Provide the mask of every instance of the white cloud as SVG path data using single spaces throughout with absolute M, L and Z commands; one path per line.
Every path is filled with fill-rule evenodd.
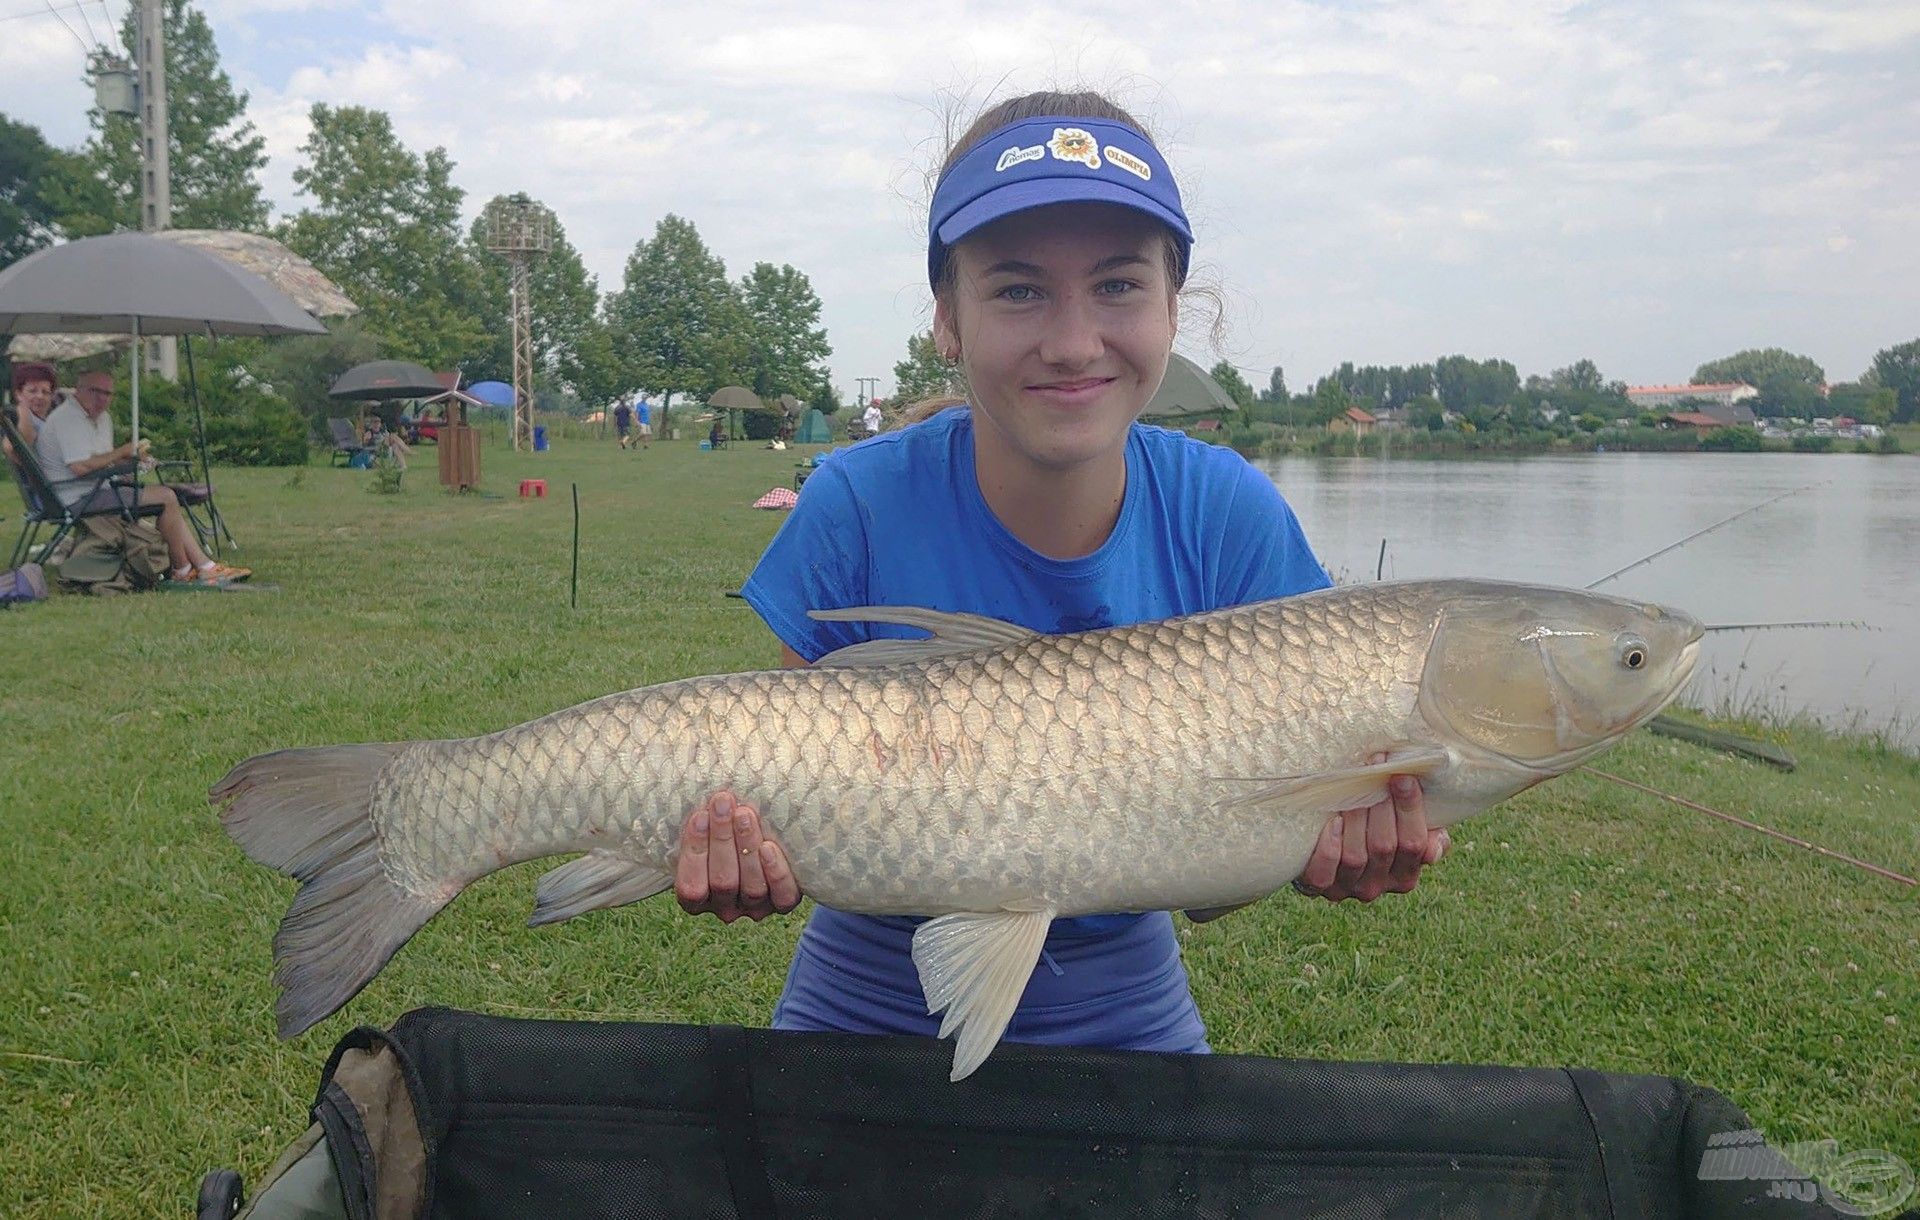
M 618 0 L 201 0 L 272 157 L 265 184 L 282 211 L 298 207 L 290 180 L 313 101 L 382 107 L 411 147 L 447 146 L 472 210 L 494 193 L 525 189 L 553 205 L 603 287 L 616 286 L 628 251 L 669 211 L 691 218 L 736 276 L 761 259 L 802 267 L 823 295 L 838 379 L 888 374 L 910 331 L 924 324 L 922 178 L 937 158 L 942 98 L 1080 82 L 1111 92 L 1152 124 L 1173 160 L 1202 236 L 1197 252 L 1230 289 L 1235 360 L 1260 369 L 1281 361 L 1300 385 L 1341 361 L 1414 361 L 1456 350 L 1505 355 L 1530 372 L 1589 356 L 1624 380 L 1669 380 L 1718 353 L 1699 346 L 1746 335 L 1803 349 L 1840 375 L 1853 375 L 1877 347 L 1907 339 L 1920 305 L 1920 248 L 1911 239 L 1920 187 L 1920 93 L 1909 65 L 1920 57 L 1920 7 L 1907 0 L 1611 0 L 1453 0 L 1339 7 L 1297 0 L 1222 0 L 1204 12 L 1139 0 L 1088 7 L 998 0 L 913 10 L 885 0 L 634 5 Z M 71 144 L 85 135 L 78 45 L 50 19 L 0 26 L 0 108 Z M 1823 304 L 1838 292 L 1870 305 L 1841 314 Z

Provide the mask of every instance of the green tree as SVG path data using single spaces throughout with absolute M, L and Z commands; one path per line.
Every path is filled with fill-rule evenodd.
M 301 149 L 305 162 L 293 175 L 297 187 L 314 202 L 280 226 L 279 237 L 333 279 L 361 307 L 364 328 L 379 339 L 388 355 L 412 360 L 443 370 L 486 350 L 488 335 L 484 324 L 470 309 L 479 295 L 476 265 L 462 244 L 458 221 L 464 192 L 451 182 L 453 164 L 442 147 L 418 156 L 399 142 L 387 113 L 362 107 L 331 107 L 319 102 L 311 110 L 312 131 Z
M 1875 354 L 1870 371 L 1876 386 L 1894 391 L 1897 402 L 1894 419 L 1899 422 L 1910 422 L 1920 418 L 1920 338 L 1881 350 Z
M 1276 365 L 1271 371 L 1267 388 L 1261 394 L 1261 401 L 1268 404 L 1283 405 L 1290 401 L 1285 381 L 1283 367 Z
M 726 277 L 724 263 L 709 251 L 691 222 L 670 213 L 660 220 L 651 239 L 638 241 L 626 264 L 621 291 L 609 295 L 604 308 L 609 334 L 626 383 L 662 393 L 658 426 L 665 427 L 673 394 L 703 393 L 726 383 L 717 375 L 727 371 L 740 324 L 738 296 Z
M 37 128 L 0 114 L 0 269 L 52 243 L 59 234 L 57 211 L 48 194 L 58 182 L 79 172 L 76 157 L 48 145 Z
M 1447 410 L 1462 413 L 1471 406 L 1508 403 L 1521 386 L 1516 368 L 1508 361 L 1497 359 L 1479 361 L 1460 355 L 1441 357 L 1433 366 L 1434 392 Z
M 245 357 L 245 367 L 281 400 L 304 415 L 315 435 L 324 435 L 322 428 L 325 417 L 352 413 L 326 397 L 332 381 L 345 369 L 381 357 L 380 339 L 369 333 L 358 316 L 330 322 L 327 335 L 293 336 L 260 343 Z M 224 349 L 239 346 L 231 340 L 221 345 Z
M 265 231 L 269 212 L 258 175 L 266 163 L 265 142 L 245 115 L 250 95 L 235 90 L 221 63 L 210 24 L 188 0 L 165 0 L 164 19 L 172 227 Z M 63 179 L 54 200 L 62 228 L 74 237 L 140 228 L 140 131 L 137 117 L 106 114 L 96 106 L 88 114 L 94 132 L 79 156 L 80 174 Z M 128 48 L 137 44 L 135 6 L 130 5 L 120 32 Z
M 1742 382 L 1761 391 L 1752 404 L 1756 414 L 1775 416 L 1812 414 L 1817 408 L 1826 380 L 1823 368 L 1810 358 L 1778 348 L 1746 350 L 1700 365 L 1691 379 L 1694 384 Z
M 1255 399 L 1254 391 L 1235 366 L 1225 360 L 1220 360 L 1209 370 L 1209 374 L 1238 406 L 1244 410 L 1249 409 L 1254 405 Z
M 964 396 L 968 390 L 960 367 L 947 361 L 940 355 L 931 331 L 915 334 L 909 339 L 906 357 L 894 365 L 895 401 L 907 404 L 948 396 Z
M 818 384 L 824 374 L 820 364 L 832 352 L 825 330 L 818 325 L 822 306 L 806 275 L 793 267 L 760 262 L 739 284 L 739 296 L 749 331 L 746 336 L 748 384 L 764 400 L 784 394 L 805 395 Z

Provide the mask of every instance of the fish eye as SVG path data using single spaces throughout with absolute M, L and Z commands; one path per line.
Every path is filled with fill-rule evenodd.
M 1638 670 L 1644 668 L 1649 658 L 1648 646 L 1641 640 L 1630 637 L 1622 641 L 1620 655 L 1620 662 L 1629 670 Z

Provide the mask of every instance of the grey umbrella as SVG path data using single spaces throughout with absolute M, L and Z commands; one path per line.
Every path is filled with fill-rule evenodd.
M 258 275 L 288 295 L 303 310 L 317 318 L 344 317 L 358 312 L 358 307 L 337 286 L 310 263 L 274 239 L 255 233 L 221 230 L 171 229 L 154 233 L 159 239 L 191 246 Z M 14 359 L 68 361 L 110 350 L 115 344 L 129 341 L 126 335 L 40 333 L 16 336 L 6 350 Z
M 324 334 L 326 329 L 285 294 L 257 275 L 195 248 L 141 233 L 119 233 L 71 241 L 39 252 L 0 271 L 0 333 L 126 333 L 136 340 L 146 336 L 208 334 L 243 335 Z M 139 439 L 139 358 L 137 341 L 132 356 L 132 437 Z
M 1174 352 L 1171 357 L 1161 386 L 1143 410 L 1142 417 L 1166 417 L 1238 410 L 1237 405 L 1227 393 L 1209 374 L 1193 361 Z
M 333 398 L 367 400 L 419 398 L 440 395 L 447 389 L 432 371 L 412 362 L 396 360 L 380 360 L 362 364 L 349 369 L 333 382 L 328 394 Z

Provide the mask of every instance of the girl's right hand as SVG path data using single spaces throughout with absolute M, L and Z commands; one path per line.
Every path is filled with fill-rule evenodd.
M 775 912 L 786 913 L 796 907 L 802 895 L 784 853 L 776 842 L 762 837 L 758 811 L 738 801 L 729 790 L 714 793 L 702 807 L 691 813 L 683 827 L 676 867 L 675 889 L 680 904 L 689 914 L 714 913 L 727 924 L 742 916 L 758 921 Z

